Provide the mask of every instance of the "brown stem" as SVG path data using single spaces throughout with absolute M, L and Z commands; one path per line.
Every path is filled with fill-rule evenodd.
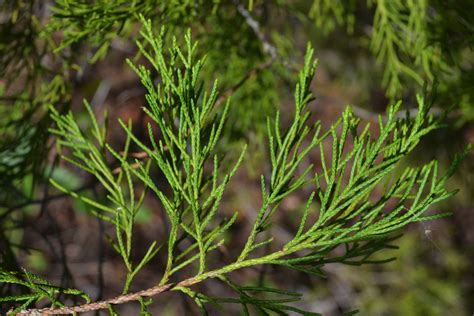
M 101 310 L 106 309 L 111 305 L 118 305 L 133 301 L 137 301 L 144 297 L 151 297 L 178 287 L 188 287 L 203 281 L 207 279 L 211 279 L 224 274 L 246 267 L 263 264 L 279 258 L 290 253 L 281 250 L 260 258 L 249 259 L 244 261 L 238 261 L 228 266 L 215 270 L 175 283 L 171 283 L 163 285 L 159 285 L 137 292 L 119 296 L 111 299 L 76 306 L 56 308 L 30 309 L 22 311 L 16 315 L 28 315 L 32 316 L 47 315 L 61 315 Z
M 176 287 L 187 287 L 199 282 L 203 279 L 191 278 L 174 284 L 172 283 L 159 286 L 156 286 L 137 292 L 119 296 L 111 299 L 76 306 L 56 308 L 32 309 L 21 311 L 16 315 L 29 315 L 33 316 L 46 315 L 63 315 L 94 311 L 106 309 L 111 305 L 118 305 L 133 301 L 137 301 L 141 298 L 146 297 L 151 297 L 170 290 Z

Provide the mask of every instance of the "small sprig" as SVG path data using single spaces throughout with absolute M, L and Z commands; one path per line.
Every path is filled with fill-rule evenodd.
M 22 294 L 0 297 L 0 303 L 19 303 L 18 307 L 9 311 L 9 314 L 15 314 L 26 308 L 32 304 L 45 300 L 49 301 L 52 307 L 60 307 L 64 306 L 58 299 L 59 295 L 77 296 L 83 299 L 88 303 L 91 301 L 90 297 L 83 292 L 76 289 L 56 287 L 49 282 L 39 276 L 25 270 L 21 273 L 4 271 L 3 269 L 0 269 L 0 282 L 21 287 L 23 292 Z
M 408 168 L 401 165 L 401 160 L 411 153 L 422 137 L 441 124 L 428 115 L 429 108 L 419 96 L 417 117 L 399 119 L 400 102 L 388 108 L 385 117 L 380 116 L 376 133 L 371 131 L 370 125 L 360 126 L 360 122 L 348 106 L 339 120 L 322 134 L 320 121 L 309 124 L 311 114 L 308 105 L 312 98 L 310 88 L 316 67 L 312 48 L 308 46 L 304 65 L 296 84 L 293 119 L 288 128 L 281 127 L 279 113 L 267 123 L 269 155 L 271 174 L 261 177 L 262 204 L 240 253 L 234 260 L 211 270 L 208 263 L 213 251 L 225 243 L 224 235 L 237 219 L 237 212 L 228 218 L 222 209 L 222 200 L 226 187 L 244 158 L 245 147 L 235 162 L 227 166 L 215 151 L 228 113 L 229 102 L 217 113 L 213 111 L 217 98 L 217 82 L 209 93 L 204 92 L 198 77 L 204 61 L 195 58 L 196 46 L 188 30 L 182 49 L 173 38 L 171 49 L 164 49 L 164 28 L 157 36 L 153 31 L 151 22 L 142 18 L 144 40 L 137 43 L 141 53 L 152 66 L 157 78 L 145 66 L 128 63 L 138 75 L 147 90 L 146 98 L 148 105 L 144 110 L 151 120 L 147 127 L 150 146 L 134 134 L 130 123 L 119 122 L 127 136 L 124 151 L 118 152 L 106 143 L 106 128 L 99 125 L 90 107 L 85 103 L 91 117 L 92 137 L 80 129 L 71 113 L 64 115 L 52 109 L 52 116 L 58 126 L 51 131 L 59 136 L 59 144 L 69 148 L 72 156 L 65 159 L 96 177 L 108 193 L 106 201 L 97 201 L 71 193 L 92 207 L 94 215 L 116 226 L 115 249 L 122 257 L 128 271 L 123 293 L 127 292 L 134 277 L 160 249 L 154 241 L 138 265 L 134 265 L 131 260 L 134 220 L 147 191 L 154 195 L 161 203 L 171 227 L 163 247 L 167 249 L 167 261 L 160 280 L 155 287 L 100 302 L 65 308 L 34 310 L 48 314 L 79 312 L 97 310 L 132 301 L 140 301 L 144 313 L 151 297 L 167 291 L 180 291 L 191 297 L 205 314 L 207 303 L 219 308 L 222 303 L 239 303 L 245 315 L 253 308 L 263 313 L 275 312 L 282 315 L 292 312 L 308 315 L 308 313 L 288 304 L 299 299 L 299 295 L 263 286 L 243 286 L 230 281 L 228 274 L 234 271 L 261 265 L 274 265 L 312 275 L 322 275 L 324 265 L 336 262 L 355 265 L 387 261 L 372 259 L 372 255 L 382 249 L 392 247 L 391 242 L 399 236 L 402 229 L 411 223 L 443 217 L 446 213 L 427 215 L 429 207 L 455 194 L 445 189 L 447 179 L 452 175 L 462 157 L 456 159 L 446 174 L 440 177 L 437 164 L 434 160 L 421 167 Z M 302 207 L 301 220 L 289 240 L 279 244 L 271 237 L 271 227 L 283 201 L 293 193 L 303 189 L 311 189 L 312 193 Z M 236 298 L 211 297 L 193 290 L 190 286 L 211 279 L 220 280 L 237 294 Z M 148 161 L 130 160 L 128 153 L 132 143 L 147 155 Z M 315 150 L 319 150 L 321 171 L 306 162 Z M 115 158 L 120 164 L 119 174 L 114 173 L 106 153 Z M 156 168 L 162 173 L 165 184 L 158 185 L 151 175 Z M 192 276 L 173 282 L 178 272 L 185 271 Z M 178 246 L 186 240 L 189 245 L 184 251 Z M 263 231 L 269 232 L 270 238 L 262 239 Z M 344 248 L 343 254 L 332 251 L 339 247 Z M 138 183 L 142 188 L 141 194 L 136 193 Z
M 137 214 L 142 206 L 146 192 L 146 187 L 143 187 L 141 193 L 137 194 L 130 171 L 131 167 L 122 159 L 128 155 L 131 139 L 127 137 L 121 157 L 106 144 L 107 126 L 100 126 L 89 104 L 84 100 L 85 106 L 89 114 L 92 126 L 91 137 L 81 130 L 72 112 L 64 115 L 59 113 L 52 107 L 50 108 L 52 118 L 56 123 L 56 127 L 49 131 L 59 137 L 58 146 L 71 149 L 72 157 L 63 155 L 63 159 L 94 176 L 100 182 L 107 192 L 106 201 L 97 201 L 87 196 L 70 191 L 52 178 L 50 182 L 61 191 L 65 192 L 91 206 L 91 213 L 101 219 L 111 223 L 115 226 L 116 238 L 112 246 L 122 258 L 128 272 L 122 293 L 127 293 L 131 283 L 138 272 L 156 255 L 160 248 L 156 242 L 152 243 L 138 264 L 132 264 L 133 230 Z M 122 167 L 118 173 L 114 172 L 106 158 L 108 152 L 114 155 L 121 161 Z

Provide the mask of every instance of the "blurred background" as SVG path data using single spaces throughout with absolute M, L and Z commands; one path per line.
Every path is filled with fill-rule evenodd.
M 232 159 L 244 142 L 250 145 L 243 167 L 232 181 L 224 199 L 223 209 L 237 210 L 240 215 L 230 234 L 232 239 L 216 261 L 227 262 L 241 246 L 260 203 L 259 177 L 268 167 L 265 119 L 281 110 L 283 124 L 291 119 L 295 81 L 308 42 L 313 45 L 318 62 L 317 74 L 311 88 L 316 98 L 310 105 L 314 120 L 321 120 L 324 129 L 335 122 L 348 104 L 365 123 L 375 124 L 388 105 L 400 100 L 408 113 L 416 108 L 416 93 L 425 95 L 435 116 L 445 115 L 445 126 L 427 135 L 405 164 L 412 165 L 437 159 L 446 170 L 455 155 L 474 141 L 474 2 L 441 0 L 411 1 L 396 0 L 348 1 L 305 0 L 240 1 L 198 0 L 168 1 L 148 0 L 132 1 L 0 0 L 0 261 L 2 269 L 15 270 L 23 267 L 44 277 L 54 284 L 78 288 L 89 293 L 94 300 L 116 296 L 121 290 L 125 268 L 105 237 L 114 235 L 113 227 L 94 218 L 86 205 L 54 189 L 48 182 L 53 179 L 70 190 L 80 192 L 98 200 L 103 198 L 103 191 L 98 182 L 60 159 L 53 139 L 46 130 L 52 125 L 46 108 L 51 105 L 63 112 L 72 110 L 85 130 L 91 126 L 81 100 L 88 100 L 99 119 L 109 112 L 109 142 L 115 149 L 123 146 L 124 134 L 116 119 L 132 120 L 137 136 L 146 139 L 146 118 L 141 108 L 145 105 L 145 91 L 136 75 L 125 62 L 126 58 L 142 61 L 135 43 L 139 31 L 138 14 L 150 17 L 157 30 L 166 25 L 166 40 L 175 35 L 179 39 L 189 27 L 199 44 L 198 56 L 207 56 L 202 79 L 207 89 L 218 78 L 221 97 L 231 97 L 229 118 L 219 149 Z M 305 294 L 299 306 L 324 315 L 338 315 L 358 309 L 361 315 L 472 315 L 474 311 L 474 153 L 470 152 L 451 182 L 450 189 L 460 191 L 448 201 L 437 205 L 433 211 L 450 211 L 454 214 L 446 219 L 412 225 L 394 244 L 400 248 L 379 252 L 380 258 L 397 257 L 395 261 L 381 265 L 349 266 L 336 263 L 325 267 L 326 277 L 318 278 L 271 268 L 236 272 L 230 277 L 250 283 L 256 280 Z M 150 196 L 139 213 L 136 242 L 146 244 L 153 240 L 163 240 L 167 230 L 158 201 Z M 192 302 L 176 293 L 167 293 L 157 298 L 150 311 L 157 315 L 199 315 Z M 310 192 L 301 192 L 286 200 L 272 230 L 273 235 L 284 240 L 297 224 L 290 211 L 305 203 Z M 155 267 L 161 267 L 166 258 L 163 252 L 139 276 L 131 290 L 145 289 L 159 280 Z M 226 291 L 219 283 L 211 281 L 197 286 L 211 294 Z M 117 309 L 125 315 L 136 313 L 137 307 L 132 304 Z M 228 313 L 239 315 L 239 308 L 230 306 Z M 308 159 L 319 165 L 319 152 Z M 2 295 L 8 295 L 8 286 L 0 285 Z

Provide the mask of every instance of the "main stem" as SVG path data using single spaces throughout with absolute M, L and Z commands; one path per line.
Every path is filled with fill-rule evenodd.
M 267 263 L 270 261 L 277 259 L 288 254 L 287 251 L 280 250 L 266 256 L 258 258 L 245 260 L 240 262 L 236 262 L 232 264 L 215 270 L 200 274 L 194 277 L 175 283 L 170 283 L 163 285 L 159 285 L 137 292 L 119 296 L 111 299 L 76 306 L 56 308 L 33 309 L 25 310 L 16 315 L 29 315 L 33 316 L 42 315 L 62 315 L 108 309 L 110 304 L 117 305 L 133 301 L 137 301 L 141 298 L 146 297 L 150 297 L 158 295 L 164 292 L 172 290 L 177 287 L 189 287 L 200 282 L 243 268 Z

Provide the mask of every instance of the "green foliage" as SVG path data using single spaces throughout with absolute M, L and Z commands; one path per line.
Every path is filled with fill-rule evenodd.
M 0 75 L 6 81 L 0 92 L 0 193 L 1 245 L 1 302 L 15 305 L 14 313 L 44 303 L 68 313 L 106 309 L 115 316 L 113 305 L 138 300 L 143 315 L 162 291 L 179 291 L 192 299 L 204 314 L 212 308 L 225 312 L 224 304 L 240 304 L 243 313 L 316 315 L 296 307 L 302 295 L 260 283 L 253 285 L 232 281 L 234 271 L 267 265 L 322 277 L 324 266 L 335 262 L 350 265 L 388 262 L 393 259 L 377 256 L 381 250 L 388 248 L 408 224 L 445 217 L 447 213 L 429 214 L 430 207 L 454 195 L 445 185 L 469 148 L 442 175 L 435 160 L 418 167 L 406 167 L 404 162 L 425 135 L 442 126 L 444 117 L 431 116 L 431 103 L 417 95 L 415 117 L 402 114 L 400 101 L 388 107 L 375 126 L 363 124 L 348 106 L 337 121 L 324 131 L 321 122 L 312 117 L 309 104 L 314 98 L 311 89 L 316 66 L 311 45 L 307 46 L 304 63 L 297 79 L 291 116 L 283 110 L 285 86 L 292 75 L 294 60 L 299 58 L 297 43 L 274 34 L 275 45 L 265 36 L 272 24 L 265 19 L 270 6 L 285 17 L 312 18 L 327 37 L 343 25 L 349 34 L 360 35 L 358 20 L 364 18 L 355 2 L 316 0 L 312 4 L 248 1 L 161 1 L 157 0 L 109 1 L 55 0 L 51 17 L 43 18 L 36 1 L 9 3 L 0 8 L 8 13 L 0 40 Z M 19 188 L 29 186 L 34 195 L 37 181 L 48 179 L 59 191 L 83 203 L 91 215 L 115 230 L 109 241 L 127 270 L 120 298 L 68 309 L 68 296 L 78 296 L 90 303 L 90 298 L 80 290 L 56 287 L 40 277 L 20 269 L 16 257 L 16 246 L 8 232 L 17 230 L 17 196 L 26 197 Z M 473 38 L 455 39 L 451 50 L 443 44 L 452 32 L 470 33 L 473 25 L 460 6 L 447 13 L 438 1 L 373 1 L 365 8 L 373 18 L 368 48 L 383 67 L 383 85 L 390 98 L 412 93 L 416 88 L 406 88 L 407 83 L 433 90 L 438 79 L 442 100 L 457 103 L 465 114 L 460 122 L 469 122 L 472 105 L 471 76 L 472 51 L 465 49 Z M 100 120 L 95 108 L 84 101 L 89 122 L 81 124 L 71 110 L 71 91 L 84 69 L 102 59 L 106 61 L 116 40 L 137 39 L 138 54 L 126 63 L 134 70 L 146 90 L 145 137 L 132 122 L 119 120 L 125 143 L 119 151 L 110 139 L 108 119 Z M 233 193 L 228 184 L 250 159 L 263 136 L 269 153 L 257 156 L 270 160 L 260 179 L 260 204 L 235 258 L 219 261 L 219 253 L 232 241 L 240 210 L 226 210 L 225 195 Z M 58 151 L 73 169 L 86 173 L 100 185 L 104 197 L 77 190 L 60 180 L 54 165 L 44 170 L 50 135 L 55 137 Z M 143 246 L 137 232 L 140 220 L 155 212 L 144 205 L 147 198 L 156 198 L 165 216 L 166 237 Z M 273 228 L 286 207 L 282 206 L 297 193 L 306 199 L 288 211 L 299 220 L 296 227 L 285 240 L 275 238 Z M 148 267 L 157 270 L 154 260 L 161 255 L 167 259 L 155 287 L 134 294 L 133 289 L 138 275 Z M 236 295 L 229 297 L 211 296 L 191 285 L 214 279 Z M 459 99 L 447 97 L 452 88 L 459 90 Z M 139 150 L 146 158 L 136 159 L 133 150 Z M 319 154 L 318 164 L 313 161 L 315 151 Z M 459 17 L 461 23 L 446 23 Z M 47 203 L 41 200 L 41 214 Z M 462 60 L 469 65 L 458 68 Z M 138 35 L 137 24 L 143 24 Z
M 33 174 L 35 179 L 41 177 L 48 148 L 45 144 L 49 135 L 46 130 L 52 123 L 45 111 L 48 104 L 53 104 L 60 110 L 64 101 L 67 88 L 63 76 L 56 76 L 56 70 L 42 64 L 42 60 L 50 58 L 51 43 L 49 37 L 41 38 L 39 35 L 41 28 L 36 11 L 36 1 L 6 1 L 0 5 L 2 16 L 0 40 L 0 76 L 2 80 L 0 87 L 0 132 L 2 136 L 0 143 L 0 202 L 5 203 L 10 203 L 10 196 L 21 179 L 28 175 Z
M 156 1 L 116 1 L 112 2 L 104 1 L 99 1 L 87 2 L 62 0 L 56 2 L 53 8 L 53 14 L 52 19 L 48 26 L 47 32 L 63 31 L 63 39 L 55 51 L 59 51 L 76 43 L 86 40 L 97 47 L 95 54 L 89 61 L 93 63 L 99 58 L 104 57 L 113 39 L 124 30 L 128 29 L 130 24 L 138 13 L 147 14 L 152 11 L 158 2 Z
M 453 245 L 445 247 L 444 242 L 434 229 L 430 234 L 426 234 L 424 229 L 433 228 L 420 224 L 414 233 L 407 234 L 399 240 L 399 249 L 397 253 L 397 259 L 384 265 L 384 269 L 375 271 L 371 266 L 358 267 L 340 266 L 329 273 L 329 278 L 334 278 L 349 285 L 349 291 L 353 290 L 359 292 L 357 297 L 360 302 L 359 306 L 361 315 L 385 314 L 402 315 L 441 315 L 449 313 L 463 315 L 466 308 L 463 304 L 462 293 L 458 285 L 458 277 L 462 278 L 468 273 L 470 261 L 457 251 Z M 419 264 L 423 262 L 432 262 L 433 258 L 440 262 L 436 264 Z M 375 258 L 382 258 L 387 255 L 382 252 L 377 254 Z M 318 295 L 311 300 L 321 300 Z M 374 282 L 380 286 L 374 287 Z M 314 289 L 317 291 L 325 289 Z
M 175 1 L 141 0 L 122 0 L 113 2 L 100 0 L 89 2 L 62 0 L 55 2 L 52 19 L 47 28 L 46 32 L 63 31 L 63 39 L 55 51 L 60 51 L 74 44 L 86 41 L 95 47 L 95 53 L 88 61 L 94 63 L 100 58 L 104 58 L 113 40 L 119 35 L 126 35 L 133 31 L 133 22 L 137 21 L 139 15 L 151 16 L 157 19 L 167 19 L 167 24 L 182 23 L 187 24 L 198 15 L 197 7 L 205 5 L 207 1 L 197 0 Z M 212 10 L 216 9 L 219 1 L 210 1 Z
M 326 0 L 315 0 L 312 4 L 309 12 L 309 16 L 316 22 L 317 27 L 323 28 L 324 32 L 328 33 L 335 30 L 334 29 L 338 26 L 346 25 L 349 32 L 353 32 L 354 22 L 354 13 L 353 15 L 354 3 L 356 1 L 348 1 L 347 3 L 351 5 L 348 8 L 343 1 L 338 0 L 334 1 Z
M 26 271 L 20 272 L 10 272 L 0 269 L 0 282 L 11 285 L 20 286 L 23 290 L 28 289 L 30 293 L 26 293 L 12 296 L 4 296 L 0 297 L 0 303 L 9 302 L 13 302 L 21 304 L 16 308 L 11 310 L 8 312 L 13 314 L 21 312 L 32 304 L 45 300 L 48 300 L 53 307 L 62 306 L 64 305 L 58 300 L 60 295 L 71 295 L 80 297 L 88 303 L 90 299 L 88 295 L 76 289 L 72 289 L 56 287 L 46 280 L 36 275 Z
M 64 159 L 96 177 L 106 190 L 108 202 L 102 203 L 69 191 L 53 181 L 57 187 L 90 205 L 94 215 L 113 224 L 117 229 L 113 247 L 121 256 L 128 272 L 123 292 L 127 293 L 135 276 L 162 248 L 167 249 L 167 263 L 159 284 L 165 286 L 178 271 L 194 267 L 193 283 L 217 277 L 237 293 L 239 298 L 211 298 L 181 285 L 172 288 L 190 295 L 204 311 L 206 304 L 241 303 L 244 313 L 249 314 L 248 306 L 253 305 L 262 312 L 277 311 L 280 315 L 288 312 L 307 313 L 286 304 L 298 299 L 298 295 L 266 287 L 247 287 L 230 282 L 225 276 L 232 271 L 259 265 L 277 265 L 305 273 L 320 275 L 324 265 L 333 262 L 356 264 L 372 263 L 372 254 L 387 246 L 387 242 L 408 224 L 441 217 L 447 214 L 426 215 L 429 206 L 454 194 L 444 188 L 458 161 L 446 175 L 440 176 L 435 160 L 420 168 L 396 169 L 401 159 L 411 152 L 422 136 L 440 125 L 428 113 L 429 108 L 420 96 L 418 114 L 414 119 L 396 117 L 400 104 L 388 108 L 385 119 L 379 117 L 378 138 L 372 138 L 368 125 L 360 130 L 358 120 L 349 109 L 327 132 L 321 133 L 321 123 L 308 124 L 310 113 L 307 106 L 313 97 L 309 89 L 316 68 L 312 48 L 308 46 L 304 67 L 300 73 L 294 96 L 294 115 L 290 128 L 284 129 L 279 125 L 280 114 L 267 122 L 271 165 L 271 176 L 261 176 L 262 204 L 246 242 L 235 262 L 212 269 L 207 265 L 212 252 L 225 242 L 223 235 L 236 221 L 238 212 L 227 219 L 220 206 L 225 189 L 244 157 L 245 149 L 241 153 L 240 158 L 229 167 L 223 167 L 222 158 L 214 154 L 228 111 L 229 101 L 218 116 L 213 110 L 217 97 L 217 82 L 209 93 L 203 91 L 199 76 L 204 61 L 195 59 L 196 43 L 192 42 L 190 32 L 185 37 L 185 49 L 180 48 L 175 41 L 165 56 L 162 30 L 159 36 L 154 35 L 150 21 L 144 21 L 143 41 L 136 42 L 141 52 L 160 76 L 160 82 L 156 83 L 149 69 L 129 62 L 146 88 L 148 105 L 144 110 L 154 123 L 148 123 L 149 145 L 135 136 L 130 123 L 119 122 L 127 136 L 125 147 L 120 153 L 106 143 L 107 128 L 98 123 L 89 105 L 85 102 L 93 127 L 90 134 L 82 131 L 71 113 L 63 115 L 51 108 L 56 127 L 51 131 L 59 137 L 59 144 L 72 152 Z M 159 199 L 171 225 L 168 239 L 159 246 L 154 241 L 138 264 L 132 264 L 133 232 L 136 215 L 148 190 Z M 309 186 L 313 188 L 302 214 L 298 229 L 284 245 L 275 245 L 271 238 L 261 239 L 262 232 L 269 230 L 283 200 L 294 192 Z M 319 148 L 323 171 L 317 172 L 312 165 L 302 167 L 309 152 Z M 128 158 L 131 142 L 147 153 L 149 159 L 146 163 Z M 168 189 L 159 188 L 150 173 L 156 167 L 165 177 Z M 120 162 L 120 171 L 115 174 L 107 159 L 110 155 Z M 257 298 L 251 292 L 285 295 L 285 298 Z M 332 249 L 345 245 L 345 254 L 334 257 Z M 330 141 L 332 149 L 329 159 L 323 147 L 323 141 Z M 186 239 L 190 245 L 185 251 L 179 251 L 178 245 Z M 265 245 L 271 245 L 271 252 L 258 252 Z M 376 187 L 383 184 L 382 194 L 377 194 Z M 350 148 L 348 138 L 354 141 Z
M 249 306 L 253 306 L 258 312 L 265 315 L 268 314 L 276 313 L 280 315 L 287 315 L 287 312 L 291 312 L 302 315 L 311 316 L 321 314 L 304 311 L 287 303 L 298 302 L 301 298 L 301 294 L 281 290 L 277 288 L 240 286 L 234 283 L 224 276 L 218 278 L 225 284 L 234 290 L 239 296 L 238 298 L 231 297 L 227 298 L 219 297 L 215 298 L 207 296 L 204 294 L 195 292 L 187 288 L 180 288 L 179 290 L 191 297 L 200 308 L 206 311 L 205 304 L 209 304 L 217 307 L 219 311 L 225 311 L 221 304 L 240 304 L 242 307 L 242 311 L 243 315 L 250 315 L 250 311 Z M 262 293 L 272 298 L 262 298 L 257 295 Z
M 429 9 L 427 1 L 409 1 L 405 3 L 397 1 L 376 1 L 376 6 L 371 47 L 380 63 L 385 65 L 384 79 L 383 83 L 387 88 L 387 94 L 393 96 L 400 92 L 402 88 L 401 75 L 406 75 L 422 86 L 425 79 L 433 82 L 435 73 L 443 71 L 449 71 L 449 67 L 442 60 L 440 47 L 429 43 L 428 19 L 427 15 Z M 419 67 L 421 71 L 417 71 Z
M 455 81 L 455 86 L 463 85 L 463 80 L 452 80 L 467 73 L 472 73 L 472 34 L 474 24 L 471 17 L 465 15 L 473 5 L 468 1 L 451 2 L 433 1 L 372 0 L 367 2 L 367 11 L 373 18 L 370 30 L 370 49 L 383 69 L 383 79 L 382 84 L 386 90 L 386 94 L 392 99 L 406 93 L 407 85 L 416 84 L 420 87 L 428 83 L 430 87 L 435 83 L 439 83 L 441 92 L 448 94 L 445 89 Z M 332 31 L 338 26 L 345 25 L 350 33 L 368 32 L 366 30 L 354 31 L 355 22 L 358 18 L 363 19 L 363 14 L 357 12 L 365 12 L 362 5 L 356 8 L 355 1 L 329 1 L 315 0 L 309 12 L 309 16 L 314 19 L 318 27 L 322 27 L 327 31 Z M 467 91 L 463 91 L 465 98 L 469 95 L 470 108 L 472 108 L 472 94 Z M 459 66 L 463 63 L 470 64 L 465 70 Z

